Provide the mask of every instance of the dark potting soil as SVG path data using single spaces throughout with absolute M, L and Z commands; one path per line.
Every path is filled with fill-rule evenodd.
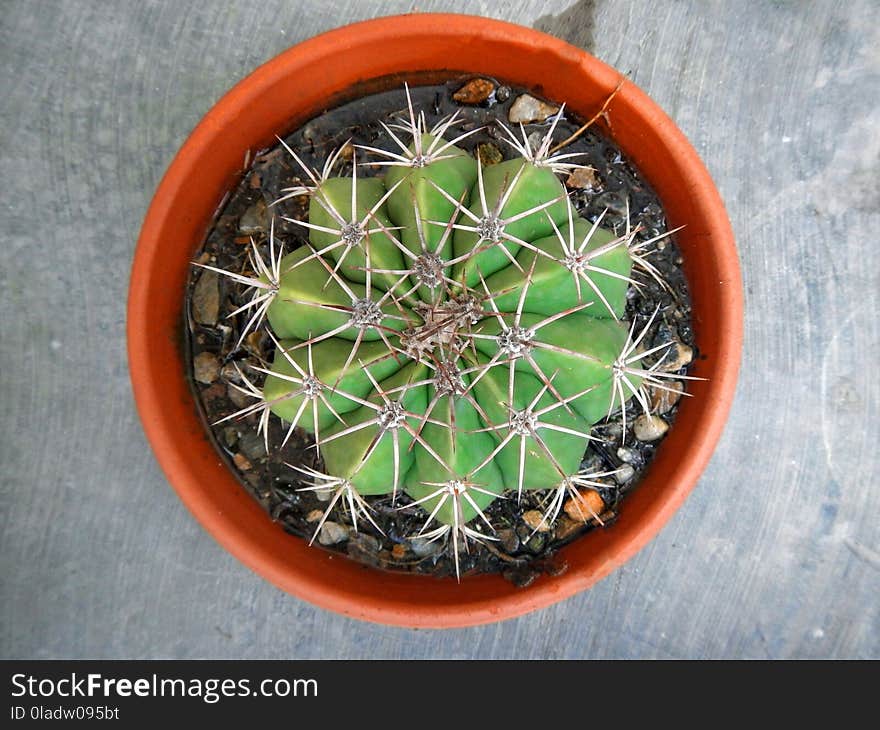
M 243 286 L 213 272 L 193 266 L 186 302 L 188 345 L 193 388 L 216 447 L 242 484 L 286 530 L 309 541 L 328 503 L 313 491 L 302 491 L 302 477 L 284 462 L 320 469 L 310 435 L 298 428 L 282 449 L 286 429 L 274 415 L 270 420 L 268 453 L 256 429 L 257 415 L 216 423 L 253 402 L 231 384 L 241 384 L 235 364 L 260 386 L 262 380 L 248 366 L 271 363 L 273 343 L 261 330 L 250 334 L 239 349 L 235 347 L 248 314 L 228 315 L 244 303 Z M 603 510 L 586 524 L 561 511 L 548 530 L 535 532 L 529 521 L 543 494 L 526 491 L 520 504 L 516 499 L 496 499 L 485 512 L 496 529 L 497 542 L 473 543 L 460 556 L 461 572 L 499 572 L 519 586 L 527 586 L 543 573 L 561 574 L 567 567 L 556 550 L 591 529 L 609 529 L 625 503 L 622 498 L 638 483 L 663 437 L 639 441 L 633 428 L 641 409 L 632 398 L 627 407 L 625 440 L 620 410 L 591 429 L 604 442 L 592 442 L 582 466 L 592 472 L 616 471 L 615 475 L 599 479 Z M 303 229 L 279 217 L 307 218 L 308 199 L 303 196 L 272 206 L 283 194 L 280 190 L 301 184 L 303 172 L 280 144 L 255 156 L 218 214 L 195 261 L 241 273 L 248 270 L 247 251 L 253 238 L 265 259 L 270 218 L 275 212 L 275 235 L 288 253 L 304 242 Z M 377 568 L 420 572 L 439 576 L 456 575 L 449 538 L 432 542 L 416 537 L 426 518 L 420 507 L 400 509 L 409 499 L 401 494 L 393 507 L 390 497 L 367 498 L 383 534 L 359 519 L 357 532 L 351 528 L 351 516 L 337 507 L 314 542 L 314 549 L 330 549 Z M 607 208 L 603 226 L 625 232 L 628 200 L 631 226 L 642 226 L 637 240 L 647 241 L 666 231 L 666 218 L 656 195 L 616 147 L 591 127 L 563 151 L 586 153 L 575 160 L 592 168 L 567 182 L 573 203 L 581 215 L 592 222 Z M 638 288 L 630 286 L 625 318 L 641 330 L 659 306 L 659 312 L 645 340 L 646 347 L 675 342 L 662 370 L 684 373 L 695 352 L 687 286 L 681 269 L 682 259 L 672 236 L 652 244 L 649 259 L 666 285 L 644 274 Z M 376 93 L 323 113 L 284 139 L 310 167 L 320 169 L 329 153 L 347 142 L 390 148 L 379 121 L 389 124 L 406 115 L 404 91 Z M 459 144 L 480 157 L 484 165 L 515 157 L 494 120 L 508 124 L 510 106 L 525 92 L 491 81 L 491 93 L 480 103 L 458 104 L 452 96 L 470 80 L 466 77 L 443 84 L 411 88 L 414 107 L 426 113 L 428 126 L 458 109 L 463 122 L 454 134 L 486 126 Z M 666 425 L 674 420 L 678 401 L 661 390 L 650 390 L 653 406 Z M 554 144 L 569 137 L 584 122 L 565 113 L 554 134 Z M 551 120 L 526 125 L 526 132 L 543 137 Z M 351 146 L 337 172 L 340 177 L 351 173 Z M 369 168 L 359 168 L 359 175 L 370 175 Z

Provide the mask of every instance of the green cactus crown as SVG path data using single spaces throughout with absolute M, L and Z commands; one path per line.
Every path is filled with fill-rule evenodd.
M 285 219 L 302 227 L 309 240 L 285 255 L 271 225 L 266 255 L 251 244 L 250 273 L 236 273 L 208 266 L 252 292 L 235 314 L 246 314 L 242 336 L 264 326 L 276 348 L 272 365 L 252 368 L 266 376 L 262 389 L 242 373 L 243 391 L 255 401 L 228 418 L 258 414 L 267 449 L 270 413 L 287 423 L 285 443 L 296 427 L 313 434 L 324 472 L 289 464 L 310 483 L 304 488 L 331 494 L 315 535 L 334 508 L 348 508 L 355 528 L 360 517 L 376 525 L 367 496 L 405 494 L 426 513 L 421 537 L 449 540 L 456 561 L 469 542 L 494 539 L 486 508 L 496 498 L 520 498 L 525 490 L 545 491 L 543 521 L 554 521 L 565 499 L 610 473 L 579 472 L 595 424 L 635 398 L 647 414 L 646 385 L 663 390 L 665 377 L 686 378 L 659 370 L 663 347 L 645 348 L 643 335 L 622 320 L 634 266 L 658 276 L 643 254 L 650 241 L 636 242 L 636 228 L 615 233 L 578 216 L 558 175 L 577 169 L 573 154 L 550 154 L 552 136 L 561 110 L 538 145 L 499 125 L 518 157 L 487 167 L 458 145 L 478 128 L 445 140 L 458 121 L 457 113 L 429 129 L 423 114 L 414 112 L 407 88 L 408 120 L 383 127 L 394 150 L 356 146 L 350 177 L 332 177 L 341 150 L 331 155 L 320 172 L 310 169 L 290 147 L 285 148 L 302 169 L 308 184 L 285 190 L 281 200 L 309 195 L 308 220 Z

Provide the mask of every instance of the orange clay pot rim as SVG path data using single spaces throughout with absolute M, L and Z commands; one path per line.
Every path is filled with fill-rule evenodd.
M 454 42 L 457 34 L 510 46 L 510 53 L 537 46 L 545 57 L 582 66 L 584 75 L 601 74 L 607 77 L 617 73 L 587 53 L 551 36 L 520 26 L 480 17 L 448 14 L 415 14 L 375 19 L 339 28 L 298 44 L 265 63 L 226 94 L 194 129 L 169 167 L 148 210 L 134 258 L 128 306 L 127 327 L 130 371 L 137 405 L 149 442 L 174 489 L 201 524 L 226 548 L 248 566 L 284 590 L 324 608 L 369 621 L 412 627 L 459 627 L 506 619 L 546 606 L 586 589 L 630 558 L 657 534 L 696 484 L 721 435 L 734 394 L 742 340 L 742 296 L 739 266 L 732 232 L 722 202 L 705 167 L 684 136 L 655 103 L 631 83 L 626 83 L 615 100 L 616 108 L 650 121 L 651 130 L 688 173 L 689 194 L 699 205 L 722 284 L 714 308 L 722 338 L 714 358 L 718 361 L 707 389 L 708 399 L 698 421 L 700 438 L 690 442 L 663 497 L 652 502 L 637 524 L 620 529 L 593 565 L 573 565 L 566 574 L 514 592 L 499 589 L 499 595 L 459 602 L 448 596 L 435 605 L 417 595 L 397 596 L 397 588 L 386 591 L 381 572 L 375 571 L 375 591 L 354 595 L 332 574 L 345 559 L 327 563 L 328 579 L 306 575 L 267 550 L 266 543 L 246 532 L 237 522 L 237 514 L 219 509 L 187 459 L 191 449 L 205 446 L 181 440 L 164 412 L 163 390 L 155 374 L 159 365 L 150 362 L 152 345 L 145 326 L 156 291 L 146 288 L 148 274 L 164 266 L 155 251 L 156 239 L 176 214 L 172 202 L 189 180 L 196 160 L 209 154 L 221 131 L 217 125 L 230 125 L 247 112 L 251 100 L 280 78 L 318 63 L 332 48 L 377 48 L 394 41 L 403 50 L 413 37 L 430 33 L 432 39 L 442 36 Z M 423 586 L 433 580 L 426 593 L 432 595 L 439 581 L 422 576 L 410 578 Z M 541 76 L 541 70 L 530 71 L 532 83 L 514 78 L 507 80 L 529 88 Z M 412 71 L 402 64 L 396 71 Z M 361 79 L 352 71 L 352 82 Z

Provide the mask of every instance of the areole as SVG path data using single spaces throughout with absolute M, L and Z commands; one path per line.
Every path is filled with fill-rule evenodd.
M 271 144 L 274 138 L 341 101 L 380 88 L 399 86 L 401 81 L 464 72 L 490 75 L 563 101 L 581 117 L 591 117 L 619 84 L 620 74 L 584 52 L 536 31 L 484 18 L 450 15 L 409 15 L 368 21 L 326 33 L 280 54 L 232 89 L 203 119 L 180 150 L 161 183 L 145 219 L 134 260 L 128 308 L 129 359 L 136 400 L 148 438 L 171 484 L 204 527 L 240 560 L 284 590 L 326 608 L 362 619 L 414 627 L 452 627 L 502 620 L 542 607 L 585 589 L 629 558 L 655 535 L 693 488 L 721 433 L 734 393 L 742 330 L 741 283 L 732 232 L 716 189 L 695 151 L 667 116 L 631 83 L 623 83 L 609 109 L 613 138 L 657 191 L 672 226 L 687 224 L 678 236 L 691 289 L 697 341 L 702 358 L 692 373 L 707 379 L 693 385 L 695 396 L 682 405 L 675 424 L 640 486 L 629 495 L 617 523 L 609 530 L 595 531 L 564 548 L 569 571 L 520 590 L 493 574 L 467 578 L 460 582 L 374 571 L 331 555 L 285 533 L 242 488 L 215 453 L 196 410 L 179 345 L 185 284 L 191 255 L 200 244 L 217 206 L 242 170 L 246 156 Z

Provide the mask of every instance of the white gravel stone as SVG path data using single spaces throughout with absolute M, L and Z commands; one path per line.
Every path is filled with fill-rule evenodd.
M 542 122 L 559 111 L 559 107 L 548 104 L 527 94 L 523 94 L 517 98 L 511 106 L 508 116 L 510 122 L 514 124 L 520 123 L 525 124 L 535 122 Z
M 665 434 L 669 426 L 663 419 L 658 416 L 652 415 L 640 415 L 635 421 L 633 425 L 633 431 L 635 436 L 638 440 L 648 442 L 657 440 Z

